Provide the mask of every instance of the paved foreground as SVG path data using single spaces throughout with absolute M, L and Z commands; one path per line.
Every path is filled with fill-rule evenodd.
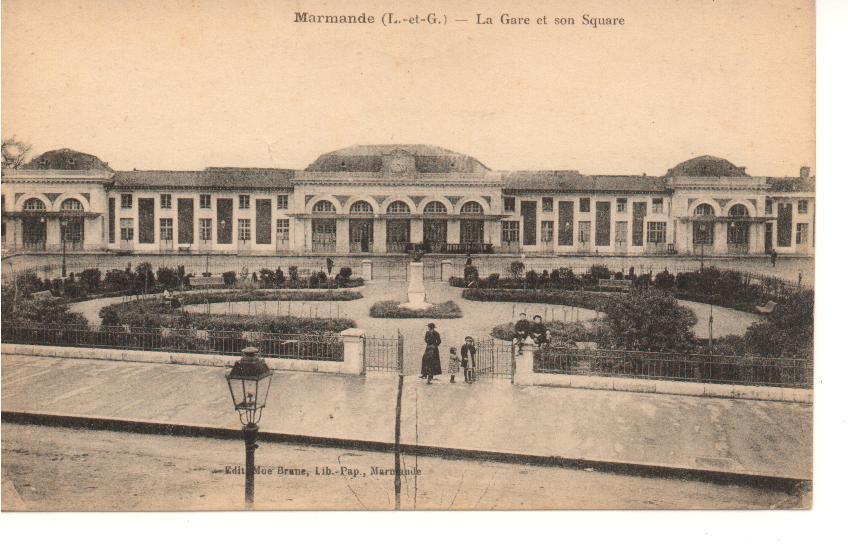
M 239 441 L 138 435 L 103 431 L 85 431 L 2 424 L 3 485 L 3 510 L 157 510 L 238 509 L 243 507 L 243 475 L 227 473 L 227 468 L 243 465 L 243 444 Z M 793 508 L 810 506 L 810 494 L 802 489 L 792 494 L 740 486 L 608 474 L 578 470 L 410 456 L 403 456 L 402 467 L 421 472 L 402 477 L 401 508 L 430 509 L 665 508 Z M 256 508 L 276 509 L 394 509 L 394 476 L 372 474 L 372 467 L 385 470 L 394 466 L 393 455 L 263 443 L 257 453 L 257 464 L 273 473 L 256 477 Z M 306 475 L 279 474 L 279 467 L 302 470 Z M 341 469 L 358 470 L 365 476 L 341 475 Z M 329 468 L 330 475 L 316 474 L 316 467 Z
M 539 387 L 511 386 L 508 381 L 467 385 L 463 383 L 449 384 L 445 377 L 429 387 L 416 377 L 406 377 L 402 411 L 402 442 L 409 444 L 689 468 L 804 479 L 812 477 L 812 406 L 804 404 Z M 9 355 L 3 356 L 2 401 L 3 411 L 28 411 L 110 418 L 122 418 L 238 429 L 238 425 L 224 377 L 225 369 L 162 364 L 74 360 Z M 397 376 L 345 377 L 281 371 L 274 376 L 262 424 L 262 430 L 318 437 L 393 442 Z

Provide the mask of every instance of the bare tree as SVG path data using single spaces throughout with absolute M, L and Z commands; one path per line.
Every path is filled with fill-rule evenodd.
M 2 168 L 16 169 L 25 163 L 28 158 L 32 146 L 28 143 L 16 140 L 14 136 L 2 141 Z

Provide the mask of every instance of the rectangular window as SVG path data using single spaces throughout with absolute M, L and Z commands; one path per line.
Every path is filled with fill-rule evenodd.
M 647 222 L 647 238 L 649 243 L 660 244 L 666 243 L 666 222 Z
M 644 236 L 643 232 L 644 224 L 644 218 L 647 213 L 647 202 L 633 202 L 632 229 L 632 245 L 638 247 L 643 246 Z
M 559 201 L 558 205 L 559 209 L 558 214 L 558 244 L 570 246 L 573 245 L 574 217 L 574 203 L 571 201 Z
M 201 218 L 199 221 L 199 230 L 200 240 L 205 241 L 210 241 L 212 237 L 212 222 L 211 218 Z
M 777 207 L 777 245 L 780 247 L 791 247 L 793 215 L 791 203 L 785 202 L 780 202 Z
M 160 218 L 160 240 L 165 241 L 169 241 L 173 240 L 173 218 Z
M 660 214 L 663 213 L 663 199 L 661 198 L 653 198 L 652 201 L 652 213 L 656 214 Z
M 277 239 L 280 240 L 289 240 L 289 231 L 290 227 L 289 223 L 289 219 L 277 219 L 276 223 Z
M 153 244 L 155 240 L 155 198 L 139 198 L 138 201 L 139 243 Z
M 588 198 L 580 198 L 579 203 L 579 211 L 583 213 L 591 212 L 590 211 L 590 199 Z
M 171 195 L 169 194 L 161 194 L 160 197 L 160 208 L 163 209 L 170 209 L 171 207 Z
M 611 202 L 607 201 L 597 201 L 595 206 L 596 210 L 596 219 L 595 246 L 609 246 L 611 239 Z
M 509 244 L 517 244 L 519 237 L 519 221 L 502 221 L 502 243 Z
M 115 198 L 108 198 L 108 242 L 111 244 L 115 243 L 115 228 L 116 224 L 115 205 Z
M 217 236 L 217 244 L 232 244 L 233 228 L 232 220 L 233 212 L 233 202 L 231 198 L 220 198 L 216 200 L 217 226 L 216 225 Z
M 504 197 L 503 202 L 503 207 L 505 212 L 514 212 L 515 210 L 515 198 L 513 197 Z
M 626 213 L 627 202 L 627 198 L 617 198 L 616 201 L 616 211 L 619 213 Z
M 257 199 L 255 203 L 256 215 L 256 229 L 255 240 L 257 244 L 272 244 L 272 203 L 271 199 Z
M 806 245 L 808 242 L 808 223 L 798 223 L 796 226 L 796 245 Z
M 288 200 L 288 195 L 278 195 L 277 198 L 277 209 L 280 210 L 287 210 L 289 205 Z
M 251 240 L 251 223 L 250 219 L 238 219 L 238 236 L 240 241 L 247 241 Z
M 537 210 L 537 202 L 533 201 L 521 201 L 521 215 L 523 219 L 523 245 L 536 245 L 537 237 L 536 231 Z
M 765 214 L 771 215 L 773 212 L 773 203 L 772 199 L 767 198 L 765 201 Z
M 121 194 L 121 209 L 131 209 L 133 204 L 133 194 Z
M 250 207 L 250 195 L 246 195 L 242 194 L 243 195 L 239 195 L 239 209 L 249 209 Z
M 134 237 L 134 226 L 133 219 L 129 218 L 122 218 L 120 221 L 120 239 L 123 241 L 133 241 Z
M 541 221 L 541 241 L 544 243 L 549 243 L 553 241 L 554 224 L 553 221 Z
M 542 200 L 542 211 L 545 212 L 552 212 L 553 210 L 553 198 L 551 197 L 543 197 Z
M 192 244 L 194 241 L 194 199 L 190 198 L 177 198 L 177 236 L 179 244 Z
M 199 207 L 203 209 L 211 209 L 211 194 L 199 194 Z
M 798 213 L 801 214 L 807 214 L 808 212 L 808 201 L 806 200 L 799 200 L 797 204 Z

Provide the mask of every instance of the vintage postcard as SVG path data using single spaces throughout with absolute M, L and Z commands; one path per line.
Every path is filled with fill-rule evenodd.
M 448 2 L 238 0 L 4 0 L 2 8 L 2 510 L 8 511 L 807 509 L 812 505 L 813 350 L 816 228 L 815 101 L 815 5 L 812 0 Z

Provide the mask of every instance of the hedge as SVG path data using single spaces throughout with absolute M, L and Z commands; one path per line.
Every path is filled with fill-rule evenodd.
M 461 309 L 454 301 L 450 301 L 434 304 L 429 308 L 417 310 L 399 307 L 401 303 L 395 301 L 381 301 L 374 304 L 370 309 L 369 313 L 371 317 L 380 318 L 417 318 L 448 319 L 459 318 L 463 315 Z
M 461 296 L 466 299 L 487 302 L 518 302 L 539 303 L 580 307 L 599 311 L 603 311 L 611 296 L 616 294 L 588 291 L 541 290 L 482 289 L 477 288 L 475 289 L 464 289 Z

